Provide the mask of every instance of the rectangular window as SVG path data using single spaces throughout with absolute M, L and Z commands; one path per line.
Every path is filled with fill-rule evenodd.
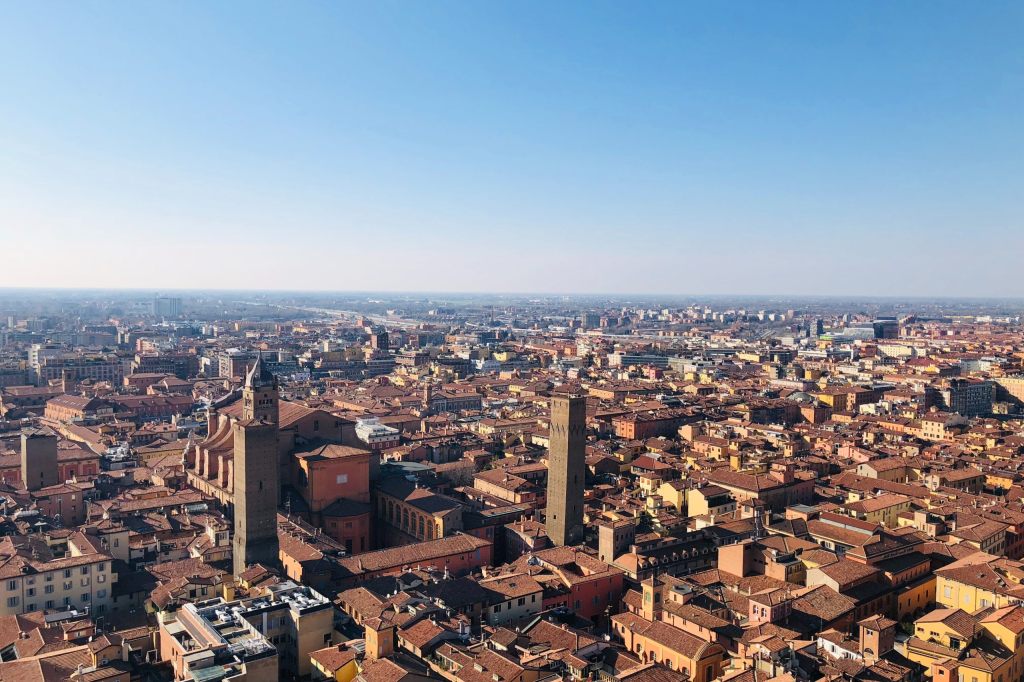
M 339 484 L 344 484 L 348 482 L 348 475 L 346 474 L 338 474 L 336 478 L 336 483 Z

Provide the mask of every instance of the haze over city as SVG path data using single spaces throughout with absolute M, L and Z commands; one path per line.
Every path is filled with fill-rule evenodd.
M 1021 202 L 1024 101 L 1020 3 L 646 3 L 642 9 L 618 3 L 384 3 L 368 4 L 143 4 L 126 13 L 118 3 L 6 3 L 0 10 L 0 229 L 7 252 L 46 255 L 5 261 L 0 286 L 245 289 L 256 263 L 265 289 L 975 296 L 1022 296 L 1024 287 L 1015 273 L 1024 248 Z

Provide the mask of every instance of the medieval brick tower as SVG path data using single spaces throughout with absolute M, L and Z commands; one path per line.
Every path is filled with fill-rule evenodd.
M 242 396 L 242 418 L 233 425 L 234 513 L 233 563 L 234 573 L 238 575 L 251 565 L 257 563 L 269 566 L 278 565 L 279 549 L 276 520 L 279 490 L 278 429 L 278 390 L 276 378 L 263 365 L 259 356 L 247 376 Z
M 59 483 L 58 452 L 58 437 L 48 428 L 24 430 L 22 434 L 21 447 L 21 469 L 22 481 L 28 491 L 33 491 Z
M 548 536 L 555 545 L 576 545 L 584 540 L 583 507 L 585 476 L 586 402 L 585 397 L 552 397 L 551 402 L 550 437 L 549 442 L 546 525 Z

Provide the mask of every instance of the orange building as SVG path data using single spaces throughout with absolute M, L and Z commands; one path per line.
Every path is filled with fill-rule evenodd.
M 672 670 L 688 675 L 691 682 L 710 682 L 721 675 L 725 651 L 720 644 L 703 640 L 692 634 L 661 621 L 653 621 L 633 613 L 626 612 L 612 616 L 613 630 L 623 641 L 624 645 L 645 663 L 651 662 L 661 664 Z
M 618 611 L 624 587 L 624 571 L 576 548 L 559 546 L 546 549 L 519 558 L 515 564 L 519 569 L 543 583 L 546 587 L 542 606 L 544 610 L 559 607 L 566 607 L 580 617 L 588 618 L 597 623 L 606 618 L 608 613 Z
M 75 395 L 61 395 L 47 401 L 44 413 L 45 418 L 53 421 L 69 423 L 114 418 L 114 407 L 108 402 L 101 399 Z
M 338 585 L 342 590 L 380 576 L 401 574 L 416 566 L 443 571 L 455 576 L 465 575 L 478 568 L 491 565 L 493 557 L 493 543 L 470 535 L 459 533 L 448 537 L 379 550 L 356 556 L 339 558 L 338 564 L 343 573 Z
M 369 551 L 371 534 L 370 478 L 371 458 L 376 456 L 368 450 L 327 442 L 308 450 L 295 452 L 293 460 L 295 487 L 307 505 L 311 523 L 320 527 L 331 537 L 344 544 L 349 554 Z

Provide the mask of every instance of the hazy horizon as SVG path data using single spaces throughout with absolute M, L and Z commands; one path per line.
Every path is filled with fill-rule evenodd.
M 169 288 L 161 289 L 141 287 L 14 287 L 0 286 L 0 295 L 16 293 L 86 295 L 93 294 L 108 294 L 130 295 L 137 298 L 151 298 L 165 296 L 192 297 L 221 294 L 253 294 L 259 297 L 308 296 L 386 297 L 419 299 L 436 297 L 469 298 L 521 298 L 525 297 L 583 299 L 650 299 L 677 302 L 691 300 L 696 302 L 728 300 L 778 301 L 895 302 L 941 303 L 987 302 L 998 303 L 1024 303 L 1024 296 L 922 296 L 841 294 L 721 293 L 593 292 L 521 291 L 469 291 L 318 289 L 295 290 L 266 288 Z

